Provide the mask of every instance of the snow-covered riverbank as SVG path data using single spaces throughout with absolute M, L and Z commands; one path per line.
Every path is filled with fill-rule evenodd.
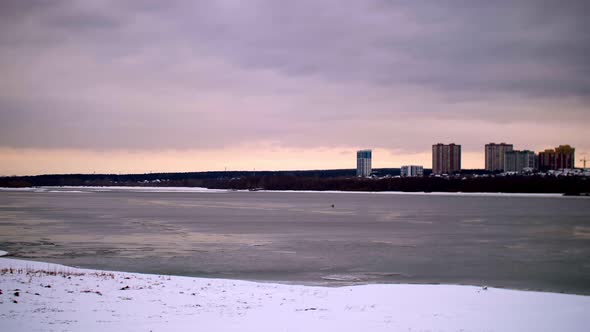
M 563 193 L 514 193 L 492 192 L 413 192 L 391 191 L 334 191 L 296 190 L 259 190 L 253 191 L 245 190 L 211 189 L 200 187 L 166 187 L 116 186 L 42 186 L 40 187 L 10 188 L 0 187 L 0 192 L 25 192 L 48 193 L 85 193 L 108 192 L 126 192 L 149 193 L 215 193 L 213 194 L 238 192 L 269 193 L 286 194 L 293 193 L 298 194 L 302 193 L 319 194 L 357 194 L 380 195 L 392 195 L 447 196 L 488 197 L 527 197 L 550 198 L 588 198 L 588 196 L 564 196 Z
M 335 288 L 283 285 L 232 280 L 196 278 L 87 270 L 46 263 L 0 258 L 0 325 L 3 331 L 271 331 L 572 331 L 586 331 L 590 323 L 590 296 L 518 291 L 468 286 L 424 285 L 370 285 Z

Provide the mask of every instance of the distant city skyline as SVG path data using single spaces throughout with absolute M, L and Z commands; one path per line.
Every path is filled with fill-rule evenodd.
M 270 170 L 354 168 L 354 151 L 368 146 L 374 151 L 373 168 L 419 165 L 431 168 L 431 144 L 438 142 L 455 142 L 462 145 L 462 168 L 484 168 L 483 145 L 502 140 L 537 153 L 564 143 L 576 147 L 576 166 L 590 149 L 587 132 L 590 121 L 590 82 L 588 1 L 566 0 L 468 1 L 443 0 L 426 3 L 410 1 L 258 1 L 170 2 L 66 1 L 52 2 L 5 0 L 0 3 L 0 175 L 19 175 L 57 173 L 129 173 L 222 170 Z
M 51 163 L 42 164 L 41 160 L 50 158 L 41 151 L 21 151 L 14 149 L 5 149 L 8 153 L 3 161 L 3 166 L 17 164 L 12 161 L 25 156 L 30 164 L 30 172 L 20 174 L 16 172 L 0 172 L 0 176 L 52 174 L 65 173 L 113 173 L 117 174 L 134 173 L 207 171 L 292 170 L 339 169 L 353 169 L 358 167 L 358 152 L 362 150 L 339 150 L 328 162 L 324 158 L 331 152 L 325 149 L 310 149 L 303 151 L 298 151 L 295 155 L 292 150 L 286 154 L 280 149 L 276 148 L 266 154 L 259 153 L 254 155 L 262 159 L 241 159 L 241 162 L 231 163 L 219 163 L 212 168 L 207 168 L 205 164 L 200 167 L 194 165 L 194 155 L 186 151 L 166 151 L 164 159 L 158 159 L 158 163 L 150 160 L 149 152 L 100 151 L 82 153 L 76 158 L 72 159 L 72 153 L 65 151 L 56 154 L 51 152 Z M 399 168 L 404 165 L 419 165 L 425 168 L 432 168 L 433 152 L 431 147 L 430 151 L 396 158 L 395 152 L 379 149 L 369 149 L 371 153 L 371 168 Z M 486 158 L 485 153 L 488 143 L 480 147 L 480 153 L 474 152 L 464 152 L 462 148 L 460 160 L 461 169 L 485 169 Z M 583 166 L 581 161 L 586 155 L 574 155 L 575 166 L 579 168 Z M 209 154 L 198 154 L 202 157 L 207 158 L 219 156 L 219 151 L 209 151 Z M 531 150 L 535 154 L 556 149 L 547 147 L 542 149 L 522 149 Z M 121 161 L 130 157 L 136 161 L 126 167 Z M 239 153 L 235 151 L 223 151 L 228 154 Z M 142 167 L 138 167 L 138 163 L 143 160 Z M 376 150 L 377 159 L 372 158 Z M 283 168 L 284 163 L 289 165 Z M 257 150 L 252 146 L 252 151 Z
M 67 150 L 59 151 L 4 149 L 0 175 L 25 175 L 65 173 L 136 173 L 159 172 L 216 171 L 223 170 L 286 170 L 309 169 L 356 169 L 355 159 L 357 149 L 310 149 L 300 150 L 275 148 L 259 150 L 253 147 L 212 151 L 161 151 L 158 158 L 152 159 L 152 151 L 138 151 L 132 152 L 119 150 L 111 151 L 77 151 Z M 398 167 L 403 164 L 420 164 L 429 169 L 432 157 L 431 151 L 403 156 L 393 151 L 381 149 L 372 149 L 375 157 L 372 163 L 372 168 L 383 168 Z M 481 153 L 473 152 L 473 165 L 478 165 Z M 240 155 L 250 153 L 249 157 L 240 157 Z

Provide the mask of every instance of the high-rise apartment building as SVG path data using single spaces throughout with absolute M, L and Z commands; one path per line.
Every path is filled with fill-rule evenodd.
M 502 143 L 498 144 L 494 143 L 490 143 L 485 145 L 485 169 L 491 172 L 504 170 L 504 159 L 506 152 L 513 150 L 513 145 L 511 144 Z
M 553 149 L 547 149 L 538 153 L 538 166 L 540 171 L 554 170 L 556 169 L 555 164 L 555 150 Z
M 575 149 L 569 145 L 561 145 L 554 149 L 547 149 L 544 151 L 539 153 L 538 161 L 539 169 L 543 171 L 551 170 L 564 169 L 571 169 L 575 168 Z
M 453 143 L 447 145 L 447 144 L 438 143 L 432 146 L 432 170 L 434 174 L 450 174 L 460 172 L 461 168 L 461 145 L 457 145 Z
M 372 171 L 372 165 L 371 167 L 372 159 L 372 150 L 368 149 L 370 150 L 361 150 L 357 151 L 357 176 L 362 177 L 367 177 L 371 175 Z
M 400 171 L 401 178 L 402 177 L 422 177 L 423 175 L 423 166 L 409 165 L 407 166 L 401 166 Z
M 556 169 L 571 169 L 575 168 L 575 149 L 569 145 L 561 145 L 555 149 L 555 163 Z
M 517 150 L 506 151 L 505 156 L 503 170 L 506 172 L 516 172 L 521 173 L 527 171 L 531 171 L 537 168 L 537 157 L 533 151 L 525 150 L 521 151 Z

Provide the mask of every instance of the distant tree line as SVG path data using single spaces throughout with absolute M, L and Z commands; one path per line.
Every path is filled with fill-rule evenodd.
M 133 174 L 54 174 L 31 176 L 22 176 L 0 177 L 0 186 L 9 187 L 52 186 L 111 186 L 115 185 L 126 186 L 135 186 L 139 185 L 152 186 L 202 186 L 203 180 L 220 179 L 282 175 L 311 178 L 354 177 L 357 171 L 353 169 L 336 169 L 331 170 L 277 171 L 221 171 L 199 172 L 157 173 Z M 381 175 L 390 175 L 395 176 L 400 174 L 399 168 L 386 168 L 382 169 L 376 169 L 375 173 Z
M 363 178 L 311 178 L 281 175 L 265 176 L 247 177 L 235 179 L 204 180 L 204 186 L 209 188 L 226 189 L 252 189 L 259 188 L 267 190 L 315 190 L 324 191 L 328 190 L 347 191 L 392 191 L 415 192 L 494 192 L 517 193 L 564 193 L 573 194 L 590 192 L 590 180 L 580 177 L 544 177 L 538 176 L 474 177 L 465 179 L 457 178 L 448 179 L 435 177 L 367 179 Z
M 162 173 L 136 174 L 119 175 L 115 174 L 79 174 L 0 177 L 0 187 L 70 186 L 158 186 L 181 187 L 203 187 L 215 189 L 254 190 L 260 189 L 271 190 L 305 190 L 374 191 L 437 192 L 495 192 L 518 193 L 564 193 L 573 194 L 590 192 L 590 179 L 583 177 L 506 176 L 500 177 L 484 177 L 448 178 L 432 177 L 410 178 L 399 178 L 399 169 L 377 169 L 379 175 L 391 175 L 392 177 L 375 179 L 354 177 L 355 169 L 343 170 L 291 171 L 276 171 L 248 172 L 244 171 L 224 172 Z M 475 174 L 479 171 L 473 170 L 470 174 Z
M 139 185 L 152 186 L 202 186 L 205 181 L 249 177 L 291 176 L 316 179 L 339 178 L 346 178 L 355 177 L 356 169 L 334 169 L 332 170 L 306 170 L 284 171 L 219 171 L 197 172 L 156 173 L 134 174 L 53 174 L 30 176 L 14 176 L 0 177 L 0 187 L 58 186 L 135 186 Z M 400 168 L 380 168 L 373 170 L 373 174 L 378 177 L 389 176 L 400 176 Z M 488 172 L 481 170 L 462 170 L 462 174 L 485 174 Z M 424 174 L 429 175 L 432 170 L 424 168 Z

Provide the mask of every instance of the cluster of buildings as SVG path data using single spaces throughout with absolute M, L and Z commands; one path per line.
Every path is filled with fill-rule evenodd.
M 494 173 L 530 173 L 536 171 L 545 172 L 549 171 L 575 168 L 575 149 L 568 145 L 561 145 L 553 149 L 547 149 L 537 154 L 530 150 L 514 150 L 513 144 L 501 143 L 490 143 L 485 145 L 485 170 Z M 459 173 L 461 169 L 461 145 L 452 143 L 448 144 L 437 143 L 432 146 L 432 173 L 438 175 Z M 358 150 L 357 155 L 357 177 L 369 177 L 371 172 L 372 150 Z M 421 177 L 424 173 L 422 166 L 414 165 L 401 166 L 401 177 Z
M 568 145 L 561 145 L 553 149 L 547 149 L 537 154 L 530 150 L 514 150 L 513 145 L 504 143 L 498 144 L 494 143 L 485 144 L 485 170 L 492 172 L 521 173 L 532 172 L 538 170 L 544 172 L 552 170 L 567 169 L 575 169 L 575 149 Z

